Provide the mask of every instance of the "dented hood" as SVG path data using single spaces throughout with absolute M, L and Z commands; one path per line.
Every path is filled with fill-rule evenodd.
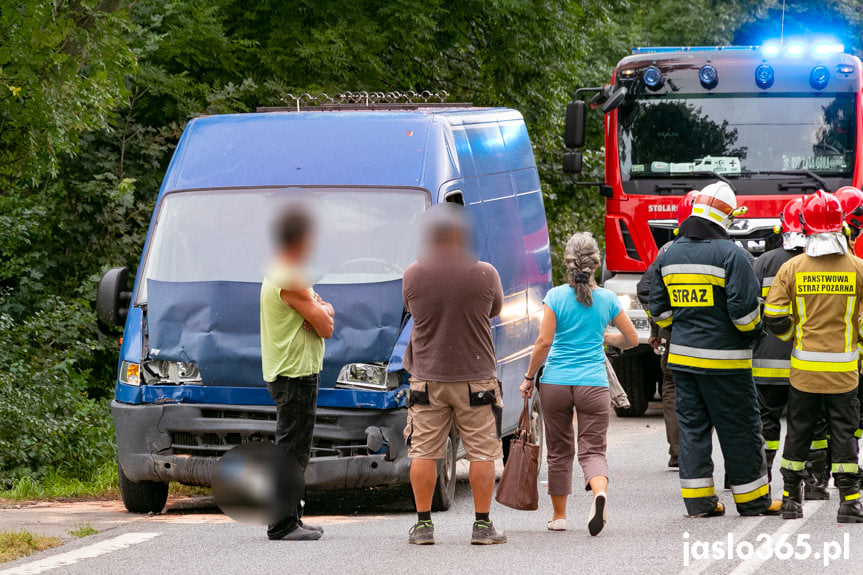
M 220 281 L 202 282 L 169 282 L 148 280 L 147 330 L 149 358 L 197 363 L 205 386 L 263 387 L 260 342 L 260 283 Z M 333 337 L 327 343 L 320 387 L 334 387 L 338 371 L 344 364 L 354 362 L 388 362 L 398 338 L 404 310 L 401 292 L 401 279 L 382 283 L 320 285 L 314 287 L 323 299 L 332 303 L 335 310 L 335 329 Z

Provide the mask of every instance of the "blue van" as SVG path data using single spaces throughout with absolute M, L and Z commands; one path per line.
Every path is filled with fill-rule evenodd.
M 326 345 L 311 460 L 306 475 L 308 488 L 321 490 L 408 484 L 409 461 L 403 438 L 408 377 L 400 363 L 412 326 L 401 297 L 401 273 L 415 258 L 415 223 L 422 212 L 436 202 L 456 202 L 466 205 L 475 217 L 480 255 L 499 269 L 505 293 L 503 312 L 492 324 L 505 405 L 503 434 L 513 433 L 522 404 L 518 388 L 541 322 L 542 300 L 551 284 L 549 241 L 540 183 L 523 116 L 511 109 L 414 105 L 411 109 L 283 111 L 202 117 L 189 122 L 164 177 L 132 292 L 128 292 L 126 268 L 109 269 L 99 284 L 97 310 L 104 321 L 125 326 L 112 411 L 116 433 L 121 491 L 126 508 L 134 512 L 160 511 L 165 504 L 168 481 L 209 486 L 218 457 L 240 443 L 274 440 L 275 408 L 261 376 L 259 326 L 259 293 L 262 276 L 261 257 L 268 251 L 267 218 L 273 198 L 304 197 L 323 207 L 326 220 L 319 228 L 329 267 L 314 287 L 336 310 L 335 334 Z M 453 429 L 440 469 L 434 508 L 447 509 L 454 497 L 458 436 Z M 532 424 L 541 432 L 540 405 L 534 400 Z

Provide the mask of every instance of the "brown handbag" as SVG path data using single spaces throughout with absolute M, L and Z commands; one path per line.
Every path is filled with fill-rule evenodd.
M 530 437 L 529 424 L 529 401 L 525 397 L 523 410 L 515 433 L 515 437 L 511 440 L 509 454 L 496 493 L 496 501 L 505 506 L 519 510 L 538 510 L 538 485 L 539 451 L 538 438 Z

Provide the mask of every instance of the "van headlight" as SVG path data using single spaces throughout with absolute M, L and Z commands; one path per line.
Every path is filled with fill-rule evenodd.
M 190 362 L 180 362 L 161 360 L 144 362 L 144 383 L 151 384 L 181 385 L 184 384 L 201 384 L 202 380 L 197 365 Z
M 140 368 L 139 364 L 126 361 L 122 361 L 119 372 L 119 378 L 120 382 L 129 385 L 140 386 L 140 381 L 139 375 Z
M 386 364 L 370 363 L 351 363 L 343 366 L 340 371 L 337 377 L 336 388 L 354 388 L 384 391 L 398 387 L 400 379 L 398 373 L 388 373 Z

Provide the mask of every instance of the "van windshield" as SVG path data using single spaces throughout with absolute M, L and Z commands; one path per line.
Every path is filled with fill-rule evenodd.
M 270 233 L 272 218 L 284 206 L 292 201 L 302 200 L 315 211 L 318 220 L 316 248 L 311 267 L 315 284 L 349 284 L 382 282 L 400 279 L 405 268 L 416 259 L 417 243 L 415 236 L 417 219 L 428 205 L 428 192 L 416 189 L 370 188 L 267 188 L 255 189 L 174 192 L 165 196 L 160 204 L 145 261 L 143 279 L 138 288 L 136 304 L 146 303 L 146 279 L 175 282 L 231 281 L 260 282 L 268 265 L 271 251 Z
M 823 176 L 850 177 L 854 170 L 856 146 L 856 103 L 854 94 L 826 94 L 799 96 L 798 95 L 756 96 L 744 94 L 674 95 L 627 100 L 618 110 L 621 173 L 624 180 L 661 177 L 700 172 L 713 172 L 727 176 L 738 176 L 767 171 L 809 170 Z

